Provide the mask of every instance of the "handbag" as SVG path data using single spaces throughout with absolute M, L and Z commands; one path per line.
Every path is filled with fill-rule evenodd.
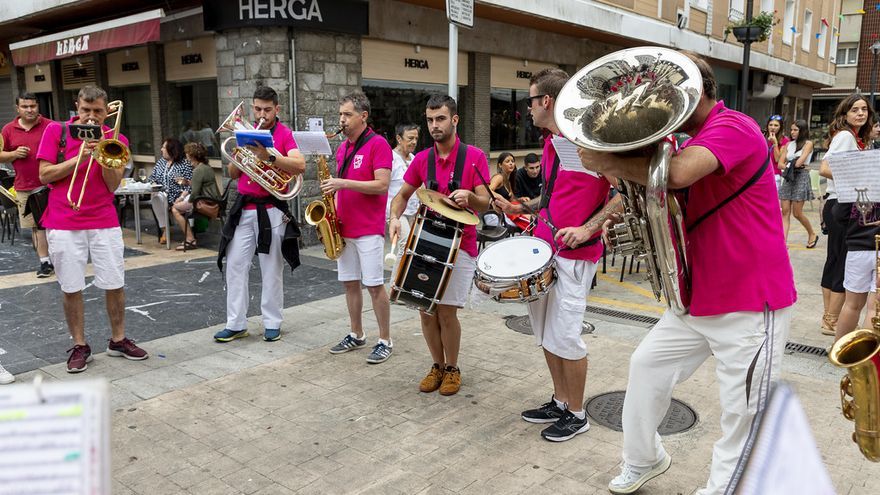
M 795 165 L 797 158 L 789 160 L 785 169 L 782 174 L 783 179 L 790 182 L 794 180 L 796 170 Z
M 41 219 L 48 205 L 50 188 L 42 186 L 30 193 L 26 201 L 25 212 L 25 216 L 29 213 L 31 214 L 36 225 L 42 230 Z
M 218 202 L 207 199 L 199 199 L 195 201 L 194 207 L 197 213 L 212 220 L 218 218 L 220 211 L 220 205 Z

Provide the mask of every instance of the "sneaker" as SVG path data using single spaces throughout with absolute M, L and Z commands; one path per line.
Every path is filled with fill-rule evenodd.
M 461 385 L 461 377 L 459 368 L 451 366 L 447 366 L 444 371 L 442 382 L 439 388 L 439 393 L 442 395 L 447 396 L 456 394 L 460 389 Z
M 246 329 L 237 331 L 232 330 L 228 329 L 224 329 L 216 333 L 214 336 L 215 341 L 224 343 L 229 342 L 236 339 L 248 337 L 249 335 Z
M 78 373 L 86 370 L 88 366 L 87 363 L 91 362 L 93 358 L 92 356 L 90 347 L 87 345 L 76 345 L 67 351 L 70 355 L 67 362 L 67 369 L 68 373 Z
M 36 273 L 37 278 L 46 278 L 54 274 L 54 266 L 49 262 L 42 262 L 39 268 Z
M 562 418 L 565 411 L 559 408 L 552 396 L 550 401 L 537 408 L 524 411 L 521 414 L 522 419 L 528 422 L 537 424 L 554 423 Z
M 281 334 L 280 328 L 278 329 L 269 329 L 264 329 L 263 340 L 268 342 L 272 342 L 280 340 Z
M 391 346 L 388 346 L 381 342 L 378 342 L 373 348 L 366 361 L 371 364 L 376 364 L 381 363 L 387 360 L 391 355 L 393 350 Z
M 608 486 L 609 491 L 614 494 L 623 495 L 633 493 L 639 489 L 648 481 L 662 474 L 668 470 L 671 464 L 671 458 L 667 453 L 663 460 L 648 468 L 637 468 L 628 464 L 624 463 L 622 467 L 621 474 L 611 480 Z
M 428 393 L 436 391 L 442 384 L 444 373 L 440 368 L 439 364 L 435 363 L 425 377 L 421 380 L 419 388 L 421 392 Z
M 116 342 L 108 339 L 108 347 L 106 352 L 108 356 L 115 357 L 123 357 L 130 360 L 143 360 L 148 358 L 149 356 L 147 352 L 139 347 L 131 340 L 125 337 L 122 341 Z
M 349 334 L 336 345 L 331 348 L 329 352 L 332 354 L 338 354 L 364 347 L 366 344 L 366 338 L 359 339 L 350 334 Z
M 546 428 L 541 432 L 541 436 L 548 441 L 560 442 L 568 440 L 581 433 L 588 431 L 590 427 L 589 419 L 586 416 L 582 419 L 578 418 L 575 414 L 570 411 L 566 410 L 560 419 L 550 426 Z
M 9 372 L 0 364 L 0 385 L 8 384 L 15 381 L 15 377 Z

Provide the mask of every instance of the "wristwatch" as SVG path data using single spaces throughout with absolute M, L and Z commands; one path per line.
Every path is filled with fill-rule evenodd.
M 275 162 L 277 157 L 273 154 L 269 154 L 268 161 L 269 163 L 273 163 Z

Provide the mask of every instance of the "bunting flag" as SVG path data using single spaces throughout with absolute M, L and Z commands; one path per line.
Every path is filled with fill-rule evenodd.
M 821 23 L 827 27 L 829 27 L 829 24 L 826 18 L 822 18 L 821 21 Z M 880 3 L 878 3 L 878 6 L 880 6 Z
M 857 14 L 864 15 L 866 14 L 866 11 L 863 9 L 858 9 L 856 12 Z
M 815 36 L 816 39 L 819 39 L 821 35 L 820 33 L 816 33 Z
M 880 3 L 876 4 L 875 5 L 875 9 L 879 11 L 880 11 Z
M 795 26 L 791 26 L 790 29 L 792 33 L 797 33 L 796 27 Z

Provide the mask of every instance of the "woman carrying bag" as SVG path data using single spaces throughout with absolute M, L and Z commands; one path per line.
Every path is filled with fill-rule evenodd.
M 815 248 L 819 238 L 803 210 L 805 201 L 814 199 L 808 165 L 811 161 L 813 149 L 813 143 L 809 138 L 809 129 L 805 120 L 799 119 L 791 126 L 790 140 L 783 149 L 784 156 L 779 161 L 779 167 L 782 171 L 783 181 L 779 189 L 785 236 L 787 242 L 792 214 L 806 230 L 808 241 L 805 247 L 809 249 Z

